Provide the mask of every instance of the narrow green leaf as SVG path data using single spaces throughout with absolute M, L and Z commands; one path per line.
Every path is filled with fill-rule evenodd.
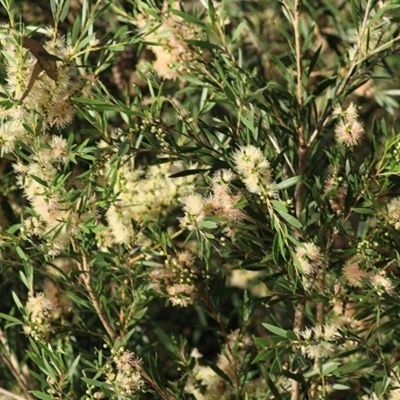
M 2 313 L 0 313 L 0 318 L 2 318 L 16 324 L 21 325 L 23 324 L 23 322 L 12 316 Z
M 38 391 L 32 391 L 32 394 L 39 399 L 46 400 L 52 400 L 53 398 L 53 397 L 45 393 Z
M 302 180 L 302 176 L 300 175 L 299 175 L 287 179 L 273 186 L 273 189 L 276 190 L 280 190 L 285 189 L 292 186 L 296 184 Z
M 375 211 L 371 209 L 367 208 L 354 208 L 353 211 L 359 214 L 373 214 Z
M 68 375 L 71 379 L 76 369 L 81 357 L 80 353 L 75 359 L 71 365 L 68 371 Z
M 206 41 L 194 40 L 185 40 L 185 42 L 189 44 L 197 47 L 206 49 L 222 51 L 221 47 L 212 43 Z
M 297 228 L 301 228 L 302 226 L 302 225 L 296 218 L 285 212 L 278 210 L 276 210 L 282 218 L 286 220 L 289 224 Z
M 247 25 L 247 23 L 244 19 L 237 27 L 234 32 L 232 36 L 232 42 L 236 42 L 236 41 L 239 37 L 244 29 Z
M 27 257 L 26 255 L 20 246 L 16 246 L 15 250 L 16 250 L 17 253 L 21 260 L 26 261 L 27 261 Z
M 171 14 L 174 14 L 180 17 L 189 23 L 192 23 L 205 29 L 206 27 L 204 23 L 200 20 L 190 15 L 179 10 L 173 9 L 171 9 L 169 10 Z
M 28 280 L 26 276 L 23 272 L 24 271 L 19 271 L 20 278 L 21 280 L 24 284 L 28 290 L 30 290 L 30 286 L 28 282 Z
M 203 228 L 210 229 L 216 229 L 218 226 L 215 222 L 211 221 L 201 221 L 200 223 L 199 221 L 199 226 Z
M 65 19 L 68 13 L 70 6 L 70 0 L 65 0 L 63 7 L 61 11 L 59 19 L 62 23 Z
M 357 360 L 359 361 L 352 362 L 346 365 L 340 367 L 336 369 L 335 374 L 336 375 L 341 374 L 339 375 L 347 374 L 351 373 L 355 371 L 358 371 L 365 368 L 374 367 L 375 363 L 369 360 Z
M 230 100 L 234 103 L 236 104 L 236 100 L 235 96 L 233 92 L 230 88 L 229 86 L 225 86 L 224 89 L 224 91 L 229 100 Z
M 269 387 L 271 391 L 274 396 L 274 399 L 278 400 L 282 400 L 282 398 L 278 390 L 270 378 L 271 377 L 266 377 L 267 382 L 268 386 Z
M 262 324 L 266 329 L 275 334 L 279 336 L 287 338 L 287 331 L 286 331 L 283 329 L 266 323 L 262 323 Z
M 12 293 L 12 294 L 14 301 L 19 309 L 22 310 L 24 308 L 17 295 L 13 290 Z

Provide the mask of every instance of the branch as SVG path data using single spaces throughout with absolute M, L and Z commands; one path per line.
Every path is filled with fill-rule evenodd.
M 13 353 L 12 353 L 7 340 L 2 329 L 0 327 L 0 342 L 2 345 L 3 349 L 0 353 L 0 357 L 7 366 L 25 394 L 26 395 L 26 399 L 33 400 L 35 399 L 29 392 L 29 387 L 28 378 L 25 372 L 20 369 L 19 363 L 17 359 Z M 7 392 L 5 389 L 0 389 L 0 393 L 2 390 Z M 13 395 L 18 397 L 22 400 L 21 396 Z
M 79 265 L 79 269 L 83 272 L 83 279 L 90 298 L 98 316 L 111 339 L 116 340 L 118 336 L 116 332 L 110 323 L 106 315 L 102 309 L 98 298 L 93 286 L 92 276 L 92 272 L 89 264 L 87 256 L 82 252 L 81 257 L 82 255 L 82 261 Z
M 5 389 L 1 388 L 0 389 L 0 393 L 8 397 L 6 398 L 11 398 L 17 400 L 27 400 L 27 398 L 21 396 L 13 393 Z M 33 398 L 29 396 L 28 398 L 30 399 L 34 399 Z
M 305 177 L 306 171 L 306 164 L 308 152 L 308 147 L 305 138 L 305 133 L 304 126 L 302 122 L 303 95 L 302 66 L 301 39 L 300 37 L 301 27 L 301 0 L 295 0 L 295 5 L 293 23 L 294 27 L 296 60 L 297 80 L 297 114 L 298 150 L 298 174 Z M 298 304 L 295 311 L 293 331 L 297 333 L 302 330 L 304 323 L 305 300 L 301 300 Z M 297 219 L 299 219 L 303 209 L 304 195 L 304 180 L 302 180 L 296 184 L 295 194 L 296 214 Z M 298 381 L 292 379 L 291 386 L 291 400 L 300 400 L 300 385 Z M 299 236 L 299 232 L 297 232 L 297 236 Z

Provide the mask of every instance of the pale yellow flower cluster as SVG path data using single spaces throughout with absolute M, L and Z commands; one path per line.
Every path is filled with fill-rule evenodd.
M 113 360 L 116 366 L 116 371 L 108 372 L 106 382 L 112 384 L 115 392 L 118 396 L 131 396 L 140 391 L 144 385 L 144 381 L 141 375 L 142 367 L 142 361 L 133 353 L 122 349 L 122 351 L 114 352 L 115 354 Z
M 71 50 L 66 45 L 65 38 L 58 36 L 53 28 L 46 30 L 46 40 L 29 38 L 15 31 L 9 30 L 4 32 L 1 41 L 4 65 L 6 73 L 6 84 L 0 90 L 9 96 L 11 107 L 0 107 L 0 153 L 11 153 L 18 147 L 28 151 L 29 160 L 27 164 L 20 159 L 13 167 L 18 176 L 18 183 L 31 205 L 33 215 L 24 221 L 21 233 L 27 237 L 37 236 L 43 239 L 43 249 L 50 256 L 56 256 L 69 245 L 71 237 L 79 231 L 79 225 L 93 216 L 92 211 L 82 210 L 82 205 L 75 201 L 68 201 L 60 179 L 60 165 L 67 163 L 71 152 L 65 139 L 60 136 L 46 134 L 50 127 L 63 127 L 71 123 L 75 113 L 71 100 L 72 97 L 89 96 L 90 87 L 86 86 L 76 66 L 71 60 Z
M 353 287 L 362 287 L 363 280 L 368 279 L 369 274 L 365 270 L 360 269 L 360 265 L 362 265 L 366 261 L 364 256 L 361 254 L 357 254 L 347 260 L 344 266 L 342 271 L 342 275 L 349 285 Z
M 232 287 L 237 287 L 241 289 L 245 289 L 249 290 L 252 295 L 258 297 L 263 297 L 267 296 L 269 292 L 267 287 L 264 283 L 260 282 L 257 283 L 258 278 L 262 277 L 264 273 L 263 271 L 253 271 L 242 269 L 234 269 L 229 271 L 228 280 L 228 285 Z
M 169 6 L 166 0 L 162 10 L 162 15 L 158 18 L 148 14 L 144 10 L 137 19 L 136 24 L 142 31 L 147 42 L 156 43 L 153 45 L 148 43 L 147 47 L 155 54 L 155 60 L 153 63 L 153 67 L 156 72 L 161 78 L 170 79 L 174 79 L 187 71 L 187 64 L 194 56 L 185 40 L 192 39 L 197 39 L 192 27 L 187 25 L 185 21 L 180 17 L 169 12 L 169 8 L 180 10 L 179 1 L 175 1 Z
M 24 124 L 35 128 L 40 120 L 40 131 L 35 134 L 42 134 L 48 128 L 53 126 L 64 127 L 73 121 L 75 111 L 71 102 L 71 97 L 85 97 L 89 95 L 91 89 L 85 83 L 74 63 L 70 62 L 71 51 L 67 46 L 63 37 L 55 37 L 53 29 L 49 29 L 47 33 L 53 39 L 48 38 L 43 47 L 48 53 L 47 57 L 54 57 L 57 61 L 53 60 L 56 70 L 52 71 L 57 79 L 51 79 L 45 71 L 39 72 L 35 79 L 31 82 L 31 75 L 35 76 L 35 70 L 39 62 L 28 48 L 23 47 L 24 37 L 17 32 L 9 31 L 3 36 L 1 43 L 3 50 L 6 74 L 6 85 L 1 87 L 1 91 L 7 94 L 10 98 L 15 100 L 11 108 L 0 108 L 0 147 L 1 153 L 12 152 L 18 141 L 30 144 L 33 140 L 33 133 L 26 130 Z M 49 60 L 43 58 L 42 64 Z M 24 98 L 23 102 L 19 101 Z
M 303 273 L 307 275 L 311 274 L 317 271 L 317 268 L 321 266 L 322 262 L 322 254 L 320 248 L 313 243 L 307 242 L 308 243 L 303 243 L 303 247 L 298 247 L 296 251 L 296 257 L 298 261 Z
M 202 196 L 196 193 L 188 195 L 182 202 L 183 204 L 184 217 L 179 219 L 181 226 L 189 230 L 202 230 L 202 222 L 208 217 L 214 216 L 220 218 L 217 223 L 223 228 L 227 236 L 232 236 L 238 223 L 243 219 L 245 215 L 243 211 L 235 206 L 240 199 L 240 194 L 231 193 L 230 182 L 236 177 L 231 170 L 225 169 L 216 172 L 212 178 L 211 193 L 209 196 Z
M 387 294 L 392 295 L 394 291 L 394 287 L 392 282 L 389 278 L 385 276 L 385 271 L 379 271 L 379 273 L 371 274 L 370 278 L 372 286 L 375 290 L 378 295 L 381 296 L 384 294 Z
M 52 318 L 51 314 L 51 310 L 53 306 L 50 300 L 43 295 L 43 293 L 38 293 L 34 296 L 30 295 L 25 306 L 26 314 L 27 314 L 25 319 L 26 323 L 23 328 L 25 334 L 30 336 L 36 340 L 46 340 L 51 331 L 51 327 L 50 323 Z
M 155 220 L 159 216 L 164 216 L 178 205 L 181 197 L 194 190 L 194 175 L 183 177 L 171 178 L 172 168 L 181 168 L 180 164 L 165 163 L 148 167 L 135 167 L 132 160 L 128 160 L 115 171 L 110 170 L 108 176 L 109 183 L 114 180 L 112 173 L 117 173 L 114 189 L 116 196 L 115 202 L 111 205 L 106 214 L 108 225 L 108 232 L 99 235 L 99 240 L 110 245 L 117 244 L 133 245 L 138 243 L 133 243 L 137 238 L 138 233 L 134 228 L 131 221 L 138 223 Z
M 241 146 L 235 153 L 233 157 L 233 161 L 235 165 L 235 169 L 249 192 L 260 195 L 262 197 L 269 197 L 274 196 L 273 182 L 269 163 L 262 151 L 258 148 L 252 145 L 248 145 L 246 146 Z
M 392 282 L 386 275 L 386 273 L 383 269 L 377 272 L 371 271 L 368 272 L 360 268 L 362 266 L 372 268 L 372 264 L 367 257 L 360 253 L 358 253 L 345 262 L 342 272 L 342 276 L 350 286 L 363 288 L 368 284 L 372 285 L 372 287 L 379 296 L 386 294 L 393 295 L 394 287 Z
M 142 361 L 137 357 L 135 353 L 129 351 L 122 347 L 117 350 L 111 348 L 111 356 L 106 361 L 105 365 L 102 366 L 102 371 L 104 371 L 106 381 L 108 389 L 112 391 L 114 395 L 106 398 L 119 399 L 127 399 L 142 391 L 145 383 L 142 377 Z M 97 391 L 99 386 L 92 385 L 88 385 L 87 393 L 91 399 L 103 399 L 107 396 L 101 391 Z
M 389 219 L 389 223 L 394 226 L 395 230 L 400 230 L 400 197 L 397 197 L 393 199 L 387 204 L 387 214 Z
M 395 389 L 390 391 L 390 396 L 389 394 L 388 400 L 400 400 L 400 388 Z
M 340 118 L 335 127 L 335 134 L 337 142 L 343 144 L 348 147 L 352 147 L 359 144 L 365 132 L 364 128 L 362 124 L 359 120 L 357 110 L 355 105 L 352 102 L 347 109 L 343 110 L 340 105 L 335 106 L 334 115 L 336 115 Z
M 27 165 L 20 163 L 13 164 L 18 177 L 17 181 L 28 199 L 35 214 L 25 219 L 21 233 L 25 237 L 39 236 L 43 240 L 42 249 L 50 256 L 59 255 L 70 243 L 71 239 L 80 229 L 80 225 L 84 223 L 95 216 L 93 201 L 87 200 L 82 212 L 80 202 L 67 200 L 67 193 L 62 188 L 52 187 L 58 176 L 57 165 L 65 159 L 69 152 L 66 140 L 60 137 L 52 136 L 35 153 L 32 157 L 32 162 Z
M 301 348 L 302 352 L 312 359 L 315 359 L 329 357 L 333 355 L 337 347 L 335 342 L 341 337 L 338 331 L 338 326 L 331 324 L 327 324 L 325 325 L 319 325 L 311 329 L 307 328 L 303 331 L 298 334 L 299 339 L 302 339 L 308 343 L 302 345 Z

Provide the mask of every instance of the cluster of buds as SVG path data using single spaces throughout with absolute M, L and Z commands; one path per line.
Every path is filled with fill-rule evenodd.
M 330 171 L 325 181 L 324 194 L 327 198 L 332 209 L 336 213 L 337 217 L 342 215 L 345 207 L 345 202 L 348 190 L 348 186 L 344 178 L 341 176 L 339 174 L 338 168 L 332 167 L 331 166 Z
M 197 293 L 196 283 L 198 276 L 198 272 L 194 264 L 194 258 L 192 254 L 187 251 L 177 253 L 177 257 L 168 256 L 163 267 L 155 268 L 150 274 L 149 278 L 151 282 L 153 289 L 164 296 L 168 298 L 173 306 L 178 306 L 185 307 L 194 303 Z
M 141 392 L 143 390 L 145 383 L 142 376 L 143 367 L 142 366 L 142 362 L 136 355 L 136 354 L 127 350 L 123 346 L 117 350 L 112 348 L 111 351 L 111 356 L 106 360 L 106 364 L 102 368 L 105 375 L 105 382 L 107 385 L 107 392 L 111 392 L 107 398 L 116 400 L 119 399 L 129 399 Z M 90 384 L 87 388 L 86 393 L 86 400 L 94 400 L 106 398 L 106 394 L 102 391 L 98 390 L 98 386 Z M 108 347 L 106 344 L 104 347 Z

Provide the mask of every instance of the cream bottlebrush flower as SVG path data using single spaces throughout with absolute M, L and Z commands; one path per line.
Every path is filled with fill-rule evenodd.
M 193 30 L 193 26 L 188 26 L 184 20 L 178 16 L 173 14 L 168 11 L 168 2 L 165 1 L 162 12 L 161 21 L 146 13 L 140 14 L 136 22 L 137 26 L 141 29 L 147 42 L 153 42 L 158 44 L 146 46 L 154 53 L 156 59 L 153 64 L 153 68 L 160 77 L 167 79 L 174 79 L 187 70 L 188 64 L 193 58 L 193 53 L 185 40 L 196 38 Z M 172 9 L 180 10 L 180 2 L 175 1 L 171 5 Z
M 189 305 L 193 304 L 196 296 L 197 292 L 196 288 L 192 285 L 188 284 L 175 284 L 166 288 L 169 298 L 173 306 L 177 306 L 186 307 Z
M 256 169 L 263 171 L 269 171 L 269 164 L 261 150 L 252 145 L 245 146 L 241 146 L 234 154 L 233 159 L 237 171 L 240 175 L 246 176 L 254 173 Z
M 304 247 L 298 247 L 296 251 L 296 256 L 299 263 L 303 271 L 306 275 L 310 274 L 315 271 L 317 267 L 321 266 L 322 262 L 322 256 L 320 248 L 313 243 L 308 242 L 303 244 Z
M 195 302 L 197 293 L 196 282 L 198 275 L 197 269 L 194 263 L 194 256 L 188 251 L 178 252 L 176 258 L 169 256 L 165 259 L 164 267 L 160 267 L 153 269 L 149 275 L 149 279 L 154 290 L 158 292 L 163 296 L 168 298 L 171 302 L 173 306 L 180 306 L 185 307 Z
M 298 337 L 301 338 L 302 338 L 306 341 L 310 341 L 313 337 L 313 330 L 307 327 L 302 331 L 298 333 Z
M 45 297 L 43 293 L 37 293 L 35 296 L 30 295 L 27 302 L 25 307 L 27 312 L 32 320 L 43 318 L 49 316 L 49 313 L 53 306 L 50 300 Z
M 324 342 L 320 342 L 322 343 L 314 344 L 307 344 L 304 349 L 303 353 L 305 353 L 309 358 L 314 359 L 329 357 L 333 355 L 335 351 L 335 347 L 332 343 Z
M 188 380 L 185 387 L 185 392 L 193 394 L 197 400 L 227 400 L 231 398 L 232 390 L 230 386 L 218 375 L 214 371 L 211 367 L 196 365 L 193 372 L 195 382 L 191 379 Z
M 340 335 L 338 331 L 338 326 L 333 324 L 325 324 L 323 327 L 323 339 L 326 341 L 332 341 L 337 339 L 340 338 Z
M 160 216 L 164 216 L 175 207 L 179 205 L 182 197 L 194 190 L 193 182 L 195 178 L 193 175 L 184 177 L 170 178 L 171 168 L 182 168 L 179 163 L 170 164 L 166 163 L 145 168 L 135 168 L 133 162 L 127 160 L 123 165 L 116 170 L 108 166 L 107 175 L 108 182 L 116 181 L 114 188 L 116 196 L 116 201 L 106 214 L 108 225 L 117 244 L 129 244 L 133 241 L 137 234 L 132 227 L 132 221 L 138 222 L 153 220 Z M 117 173 L 116 179 L 112 176 L 112 173 Z
M 220 170 L 215 173 L 213 177 L 212 192 L 212 197 L 205 199 L 205 208 L 210 212 L 206 212 L 206 214 L 211 213 L 218 217 L 226 218 L 228 223 L 228 224 L 244 219 L 244 214 L 242 210 L 235 208 L 235 205 L 240 198 L 240 195 L 230 193 L 229 184 L 228 184 L 234 177 L 233 171 L 225 170 Z
M 387 206 L 387 214 L 389 219 L 389 223 L 394 226 L 396 230 L 400 230 L 400 197 L 396 197 L 389 202 Z
M 11 120 L 7 121 L 1 121 L 0 130 L 0 154 L 8 153 L 12 152 L 17 143 L 18 140 L 26 143 L 30 143 L 27 133 L 20 120 Z
M 344 144 L 349 147 L 357 145 L 361 140 L 365 132 L 363 127 L 361 123 L 357 121 L 345 122 L 347 121 L 341 121 L 336 125 L 335 130 L 336 140 L 340 143 Z
M 264 195 L 267 194 L 271 194 L 271 189 L 273 182 L 271 176 L 270 165 L 261 150 L 251 145 L 242 146 L 237 150 L 233 156 L 233 163 L 234 161 L 236 171 L 240 174 L 242 180 L 246 186 L 247 189 L 252 193 Z
M 27 314 L 26 320 L 26 324 L 23 328 L 25 334 L 31 336 L 36 340 L 45 340 L 48 336 L 51 330 L 50 322 L 51 318 L 51 309 L 54 307 L 50 300 L 43 295 L 43 293 L 39 293 L 34 296 L 30 295 L 25 306 Z
M 331 167 L 328 175 L 325 181 L 324 192 L 324 196 L 328 196 L 328 198 L 331 208 L 335 211 L 337 215 L 341 215 L 344 209 L 347 193 L 348 187 L 347 183 L 344 181 L 342 177 L 338 176 L 339 174 L 338 168 Z
M 371 283 L 379 295 L 382 295 L 383 293 L 392 294 L 394 289 L 393 284 L 390 279 L 386 277 L 381 274 L 375 274 L 370 277 L 370 279 Z
M 357 254 L 347 260 L 343 268 L 342 273 L 343 278 L 347 281 L 350 286 L 357 287 L 362 287 L 363 279 L 368 279 L 368 273 L 360 268 L 360 264 L 362 264 L 365 258 L 361 254 Z
M 7 92 L 19 100 L 24 95 L 24 104 L 16 104 L 11 112 L 7 112 L 7 117 L 15 121 L 23 122 L 22 116 L 33 123 L 36 114 L 41 116 L 42 127 L 45 129 L 51 126 L 64 127 L 72 121 L 75 113 L 71 100 L 72 97 L 79 97 L 86 83 L 80 75 L 77 66 L 70 61 L 71 51 L 66 45 L 65 38 L 53 36 L 51 40 L 47 41 L 43 46 L 49 54 L 61 60 L 55 62 L 57 67 L 56 80 L 51 78 L 44 72 L 39 73 L 29 91 L 26 92 L 33 70 L 38 61 L 28 48 L 22 47 L 24 38 L 11 31 L 8 36 L 2 40 L 3 50 L 9 56 L 4 58 L 7 77 Z M 15 118 L 18 114 L 21 118 Z
M 113 242 L 117 244 L 124 244 L 129 245 L 134 236 L 134 231 L 131 223 L 125 215 L 126 213 L 119 204 L 115 204 L 110 206 L 106 213 L 107 223 L 108 221 L 108 227 L 113 237 Z
M 388 400 L 400 400 L 400 389 L 398 388 L 390 391 L 390 396 L 389 394 Z
M 318 325 L 312 329 L 308 328 L 298 333 L 298 337 L 306 341 L 316 340 L 319 341 L 323 340 L 328 342 L 335 340 L 340 337 L 337 326 L 332 324 L 328 324 L 324 325 Z
M 110 367 L 107 371 L 107 383 L 111 384 L 116 395 L 125 397 L 127 396 L 131 396 L 140 391 L 143 387 L 145 383 L 141 375 L 142 367 L 142 363 L 133 352 L 126 351 L 122 348 L 117 353 L 114 349 L 113 363 L 114 361 L 116 368 Z
M 59 139 L 50 139 L 50 143 L 57 149 L 57 154 L 47 148 L 37 150 L 32 158 L 40 161 L 31 163 L 25 167 L 20 164 L 15 168 L 19 174 L 17 182 L 23 189 L 25 195 L 30 202 L 32 208 L 36 214 L 36 218 L 28 218 L 24 223 L 23 234 L 27 236 L 35 235 L 43 239 L 42 248 L 50 256 L 54 256 L 60 254 L 70 243 L 71 237 L 79 231 L 79 225 L 94 217 L 94 201 L 87 201 L 87 207 L 84 213 L 78 213 L 79 204 L 73 204 L 64 200 L 66 194 L 59 188 L 55 193 L 52 188 L 40 182 L 54 182 L 57 176 L 57 171 L 51 162 L 57 162 L 64 157 L 60 154 L 59 150 L 63 151 L 63 141 Z
M 203 357 L 203 354 L 199 352 L 200 351 L 196 348 L 193 348 L 190 353 L 190 355 L 192 358 L 199 359 Z
M 347 109 L 343 110 L 340 105 L 335 106 L 334 115 L 339 115 L 339 121 L 335 127 L 335 134 L 337 142 L 345 145 L 351 147 L 357 145 L 361 140 L 365 132 L 363 125 L 359 122 L 357 110 L 356 106 L 352 102 Z
M 202 197 L 198 194 L 191 194 L 182 200 L 183 204 L 184 217 L 180 218 L 179 219 L 181 226 L 185 228 L 190 230 L 194 230 L 199 228 L 199 223 L 203 221 L 206 216 L 204 208 L 204 201 Z
M 252 284 L 257 278 L 263 275 L 263 272 L 259 271 L 250 271 L 242 269 L 234 269 L 229 272 L 228 281 L 228 285 L 233 287 L 237 287 L 241 289 L 248 289 L 253 296 L 260 297 L 265 297 L 268 293 L 268 289 L 264 283 Z
M 58 136 L 53 135 L 50 139 L 48 143 L 49 147 L 50 147 L 51 159 L 54 162 L 59 162 L 66 163 L 68 160 L 68 155 L 69 153 L 67 140 L 59 136 Z

